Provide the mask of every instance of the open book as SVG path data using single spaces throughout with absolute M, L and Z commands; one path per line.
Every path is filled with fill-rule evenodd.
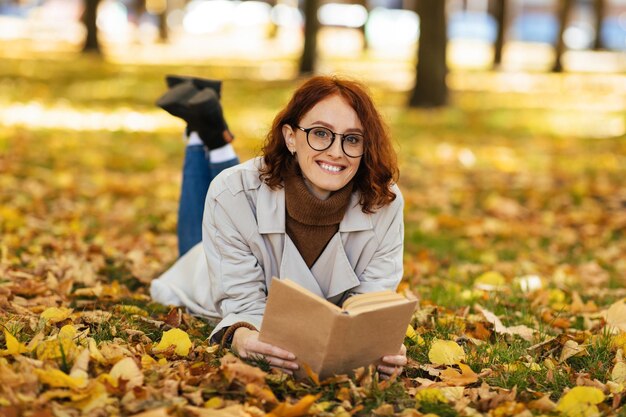
M 303 377 L 302 364 L 306 364 L 322 378 L 338 374 L 349 373 L 356 368 L 378 363 L 383 356 L 398 354 L 417 301 L 408 299 L 397 293 L 390 291 L 385 291 L 354 295 L 347 300 L 341 308 L 323 299 L 291 281 L 273 278 L 260 333 L 259 340 L 275 345 L 294 353 L 301 369 L 296 373 L 296 377 Z

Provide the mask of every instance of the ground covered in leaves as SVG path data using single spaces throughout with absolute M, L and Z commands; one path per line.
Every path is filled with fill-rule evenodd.
M 322 381 L 313 376 L 298 382 L 267 369 L 263 363 L 246 363 L 206 342 L 212 325 L 176 309 L 150 302 L 147 284 L 176 259 L 176 212 L 183 148 L 176 125 L 149 124 L 170 117 L 151 106 L 163 88 L 162 75 L 172 71 L 226 78 L 223 107 L 237 135 L 236 146 L 243 160 L 256 154 L 263 134 L 297 82 L 230 79 L 223 68 L 118 67 L 87 62 L 0 60 L 0 342 L 0 414 L 9 416 L 142 415 L 236 416 L 365 415 L 440 416 L 625 415 L 626 351 L 626 152 L 623 77 L 584 75 L 575 76 L 451 74 L 453 106 L 439 111 L 407 110 L 403 104 L 408 93 L 373 84 L 372 90 L 398 141 L 402 171 L 400 185 L 406 200 L 405 278 L 399 290 L 415 293 L 421 301 L 405 337 L 410 362 L 402 374 L 383 382 L 368 369 Z M 127 124 L 118 122 L 128 113 L 137 114 Z M 48 114 L 59 115 L 42 124 Z

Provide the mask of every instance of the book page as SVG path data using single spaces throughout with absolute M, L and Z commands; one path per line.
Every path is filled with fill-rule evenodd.
M 356 368 L 378 363 L 383 356 L 388 355 L 398 354 L 404 340 L 405 332 L 418 301 L 406 299 L 398 304 L 367 312 L 355 316 L 343 315 L 335 321 L 335 328 L 330 337 L 327 356 L 324 361 L 324 366 L 320 372 L 320 378 L 325 378 L 336 374 L 349 373 Z
M 406 298 L 401 295 L 391 291 L 380 291 L 371 293 L 359 294 L 352 296 L 345 301 L 342 308 L 356 314 L 356 310 L 362 306 L 369 305 L 383 305 L 390 302 L 404 301 Z

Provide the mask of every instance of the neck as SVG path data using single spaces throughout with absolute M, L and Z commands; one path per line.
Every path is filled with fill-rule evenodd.
M 312 185 L 308 179 L 304 178 L 304 182 L 309 192 L 319 199 L 322 200 L 327 200 L 332 192 L 326 190 L 322 190 Z

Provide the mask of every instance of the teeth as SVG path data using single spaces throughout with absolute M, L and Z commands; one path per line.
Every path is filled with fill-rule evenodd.
M 324 163 L 323 163 L 318 164 L 324 169 L 333 172 L 339 172 L 344 168 L 329 165 Z

